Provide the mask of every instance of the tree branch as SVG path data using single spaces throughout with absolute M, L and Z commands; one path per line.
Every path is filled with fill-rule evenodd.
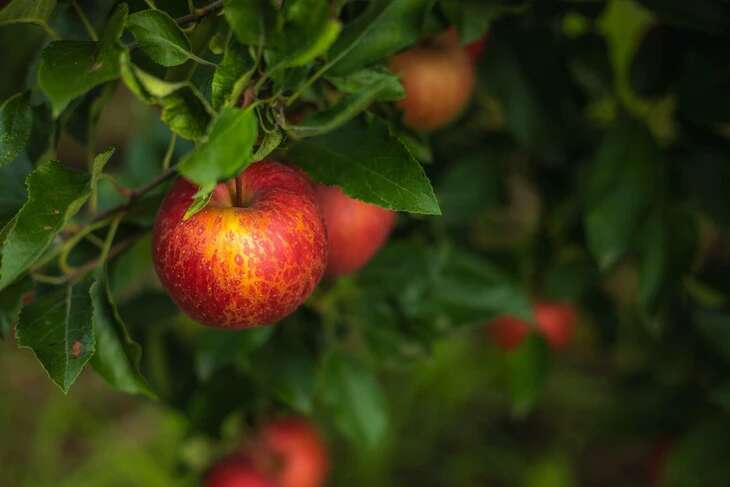
M 176 21 L 179 25 L 183 25 L 199 21 L 203 18 L 222 9 L 225 0 L 216 0 L 202 8 L 198 9 L 193 13 L 188 15 L 177 18 Z
M 109 217 L 128 210 L 134 203 L 147 193 L 156 188 L 168 180 L 175 176 L 177 170 L 173 167 L 166 170 L 160 175 L 148 183 L 131 192 L 131 193 L 127 202 L 104 211 L 98 214 L 92 218 L 91 223 L 94 223 L 105 219 Z

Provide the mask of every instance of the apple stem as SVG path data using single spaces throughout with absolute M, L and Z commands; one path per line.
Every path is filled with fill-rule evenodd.
M 242 179 L 240 175 L 235 178 L 236 192 L 236 206 L 239 207 L 243 207 L 243 196 Z

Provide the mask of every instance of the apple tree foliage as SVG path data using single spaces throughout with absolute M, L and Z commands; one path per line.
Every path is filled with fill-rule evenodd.
M 12 0 L 0 9 L 4 101 L 0 105 L 0 335 L 33 352 L 52 381 L 67 393 L 85 368 L 91 368 L 113 387 L 162 402 L 186 414 L 192 431 L 216 436 L 232 414 L 249 419 L 283 410 L 316 417 L 352 444 L 366 449 L 381 444 L 395 421 L 388 393 L 400 371 L 427 357 L 445 336 L 474 332 L 491 318 L 508 313 L 532 321 L 530 298 L 536 295 L 571 301 L 606 352 L 631 363 L 636 377 L 666 367 L 676 371 L 662 398 L 677 411 L 656 411 L 656 422 L 671 414 L 689 417 L 675 475 L 703 467 L 699 434 L 710 425 L 730 426 L 730 116 L 727 44 L 730 39 L 730 5 L 723 1 L 300 0 L 101 0 Z M 357 275 L 323 283 L 303 308 L 276 326 L 230 333 L 202 328 L 184 318 L 156 284 L 151 268 L 149 231 L 166 186 L 179 174 L 201 186 L 190 214 L 204 206 L 214 185 L 269 156 L 300 166 L 316 181 L 339 186 L 349 195 L 404 214 L 391 242 Z M 389 57 L 455 25 L 464 43 L 491 36 L 478 67 L 479 84 L 472 106 L 455 126 L 432 135 L 417 134 L 404 127 L 393 103 L 405 95 L 399 79 L 385 68 Z M 516 414 L 526 415 L 538 405 L 554 359 L 537 335 L 506 359 L 506 391 Z M 99 145 L 98 122 L 121 89 L 154 110 L 160 122 L 141 131 L 130 114 L 117 108 L 116 131 L 138 134 L 121 149 Z M 71 141 L 83 155 L 85 168 L 64 159 L 59 147 Z

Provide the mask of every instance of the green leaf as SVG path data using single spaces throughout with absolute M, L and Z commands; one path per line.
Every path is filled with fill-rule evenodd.
M 143 51 L 155 62 L 165 67 L 176 66 L 184 63 L 188 60 L 195 57 L 191 50 L 191 44 L 186 35 L 173 19 L 163 11 L 150 9 L 134 13 L 129 16 L 127 23 L 128 28 L 133 34 Z
M 695 0 L 690 3 L 680 0 L 639 0 L 640 4 L 655 12 L 657 16 L 668 23 L 704 32 L 719 34 L 726 33 L 730 27 L 730 14 L 726 6 L 719 2 L 711 0 Z
M 384 82 L 384 85 L 377 94 L 375 100 L 390 102 L 402 99 L 405 95 L 405 91 L 398 76 L 384 66 L 377 65 L 369 68 L 363 69 L 342 77 L 333 76 L 327 77 L 328 81 L 334 84 L 337 89 L 345 93 L 352 94 L 358 94 Z
M 32 283 L 29 279 L 25 279 L 1 291 L 0 292 L 0 338 L 4 339 L 9 336 L 12 328 L 17 322 L 22 305 L 22 301 L 24 296 L 33 289 Z
M 507 315 L 519 317 L 527 321 L 533 321 L 532 303 L 526 292 L 518 286 L 514 279 L 494 266 L 491 262 L 479 256 L 457 248 L 449 249 L 444 254 L 444 261 L 440 274 L 436 276 L 432 300 L 460 310 L 460 315 L 482 321 L 491 319 L 501 315 Z
M 490 44 L 489 55 L 480 63 L 486 89 L 499 100 L 507 128 L 511 131 L 518 142 L 542 158 L 555 162 L 564 160 L 569 146 L 579 140 L 581 126 L 577 123 L 578 113 L 575 101 L 575 88 L 560 51 L 555 47 L 558 42 L 553 33 L 546 29 L 514 29 L 495 30 L 494 36 L 501 41 Z
M 86 280 L 39 297 L 22 310 L 16 332 L 18 346 L 31 349 L 44 367 L 52 381 L 54 381 L 66 394 L 95 352 L 95 340 L 92 322 L 92 307 L 89 292 L 90 280 Z
M 20 211 L 4 243 L 2 250 L 2 261 L 0 277 L 0 289 L 4 289 L 41 257 L 56 235 L 78 211 L 90 195 L 89 179 L 88 175 L 69 170 L 58 161 L 49 161 L 34 169 L 27 179 L 28 199 Z
M 203 139 L 211 119 L 210 107 L 200 93 L 194 87 L 186 86 L 159 100 L 162 109 L 161 120 L 175 133 L 186 139 L 197 141 Z
M 99 179 L 104 170 L 106 165 L 113 155 L 115 151 L 115 147 L 111 147 L 103 152 L 98 154 L 93 161 L 91 173 L 90 184 L 91 189 L 92 193 L 96 193 Z
M 160 79 L 144 71 L 132 64 L 128 53 L 124 52 L 120 58 L 120 69 L 122 79 L 128 88 L 141 100 L 146 103 L 162 106 L 161 120 L 175 133 L 186 139 L 198 141 L 204 137 L 212 116 L 212 109 L 198 90 L 189 82 L 168 82 Z
M 698 240 L 698 228 L 693 216 L 687 212 L 676 210 L 666 212 L 655 211 L 643 226 L 641 233 L 641 258 L 639 272 L 638 295 L 639 301 L 647 311 L 654 312 L 661 302 L 670 299 L 672 291 L 681 285 L 683 275 L 688 273 L 691 269 Z
M 338 428 L 356 444 L 369 449 L 376 448 L 386 436 L 388 425 L 388 416 L 385 396 L 376 378 L 371 370 L 348 357 L 332 354 L 326 358 L 322 366 L 318 380 L 319 397 L 333 418 Z
M 195 366 L 198 377 L 204 381 L 209 380 L 215 372 L 227 366 L 241 363 L 250 353 L 262 346 L 268 341 L 274 331 L 274 327 L 263 327 L 259 328 L 231 332 L 212 329 L 207 329 L 202 332 L 196 349 Z
M 32 23 L 40 26 L 49 32 L 48 21 L 56 6 L 57 0 L 13 0 L 0 11 L 0 25 L 15 23 Z
M 335 63 L 330 72 L 337 75 L 347 74 L 374 63 L 414 43 L 422 37 L 426 18 L 433 5 L 433 0 L 373 0 L 369 5 L 365 12 L 344 28 L 336 43 L 331 48 L 329 54 L 330 61 Z
M 393 210 L 436 215 L 440 214 L 439 206 L 429 181 L 420 165 L 381 120 L 375 119 L 369 122 L 356 120 L 337 130 L 328 134 L 299 141 L 288 151 L 288 158 L 302 167 L 315 179 L 325 184 L 341 186 L 346 193 L 352 197 Z
M 503 187 L 505 178 L 502 173 L 499 154 L 491 154 L 486 151 L 479 151 L 457 161 L 447 169 L 437 186 L 436 190 L 443 213 L 443 218 L 439 221 L 446 225 L 469 227 L 487 208 L 494 208 L 500 205 L 504 189 Z
M 108 281 L 101 270 L 97 275 L 89 290 L 93 311 L 92 317 L 94 332 L 96 339 L 96 351 L 91 363 L 95 370 L 111 385 L 122 391 L 132 394 L 141 394 L 154 398 L 155 394 L 151 390 L 140 371 L 140 364 L 142 351 L 140 346 L 130 337 L 113 301 Z
M 284 138 L 282 131 L 276 129 L 265 133 L 261 142 L 252 156 L 252 162 L 257 162 L 263 160 L 275 150 L 279 147 Z
M 25 184 L 26 177 L 32 171 L 32 166 L 22 154 L 9 164 L 0 167 L 0 222 L 4 224 L 14 217 L 26 201 L 27 195 Z
M 233 108 L 224 108 L 212 124 L 205 140 L 184 158 L 179 165 L 179 172 L 206 191 L 212 190 L 217 182 L 228 179 L 237 174 L 252 162 L 253 147 L 257 137 L 257 120 L 254 110 L 250 108 L 244 110 Z
M 503 8 L 496 2 L 492 2 L 481 0 L 441 0 L 440 4 L 446 15 L 450 23 L 458 30 L 460 37 L 464 43 L 474 42 L 486 34 L 491 23 L 497 16 Z
M 68 104 L 72 100 L 84 94 L 93 88 L 103 83 L 116 79 L 119 75 L 119 52 L 122 48 L 99 50 L 99 44 L 94 42 L 80 41 L 56 41 L 48 45 L 43 51 L 38 72 L 38 82 L 41 89 L 50 99 L 53 110 L 53 116 L 57 117 Z
M 33 120 L 33 114 L 30 105 L 30 93 L 20 93 L 11 97 L 0 105 L 0 167 L 15 159 L 18 154 L 24 149 L 30 137 Z
M 267 0 L 226 0 L 224 4 L 224 14 L 228 22 L 240 43 L 247 45 L 260 45 L 265 44 L 268 31 L 272 31 L 276 12 Z
M 341 30 L 341 22 L 331 18 L 331 8 L 327 0 L 294 0 L 286 3 L 284 13 L 287 22 L 278 34 L 275 44 L 280 56 L 276 63 L 275 68 L 302 66 L 309 63 L 327 51 L 335 41 Z
M 513 411 L 518 417 L 522 417 L 531 411 L 543 389 L 547 373 L 549 361 L 549 351 L 544 339 L 535 333 L 531 333 L 525 341 L 517 350 L 511 352 L 507 358 L 510 372 L 510 384 L 513 402 Z
M 722 311 L 708 310 L 697 310 L 693 317 L 693 321 L 700 335 L 708 346 L 722 356 L 724 360 L 730 362 L 730 313 Z
M 608 269 L 618 261 L 630 248 L 637 232 L 647 216 L 654 195 L 661 183 L 659 159 L 660 155 L 654 141 L 645 127 L 636 123 L 624 123 L 612 129 L 599 149 L 587 182 L 587 200 L 584 218 L 589 248 L 602 269 Z
M 120 4 L 111 16 L 99 42 L 73 41 L 58 41 L 50 43 L 42 52 L 38 73 L 38 82 L 40 89 L 50 98 L 54 118 L 60 114 L 70 101 L 84 94 L 100 84 L 119 78 L 119 56 L 124 49 L 119 42 L 128 13 L 127 4 Z
M 235 106 L 250 80 L 257 65 L 250 55 L 249 50 L 231 38 L 226 47 L 222 61 L 215 70 L 212 82 L 212 105 L 214 110 L 219 110 L 223 107 Z
M 357 93 L 345 96 L 333 106 L 306 119 L 301 123 L 290 128 L 290 132 L 294 135 L 300 137 L 311 137 L 326 134 L 338 128 L 354 118 L 363 111 L 369 107 L 372 102 L 378 98 L 381 93 L 388 89 L 389 83 L 388 79 L 382 78 L 378 82 L 364 87 Z

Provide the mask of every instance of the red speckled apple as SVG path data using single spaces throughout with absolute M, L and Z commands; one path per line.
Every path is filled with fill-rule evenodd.
M 552 349 L 557 350 L 563 349 L 569 344 L 573 337 L 577 318 L 574 307 L 568 304 L 552 302 L 537 302 L 534 306 L 534 313 L 539 333 L 544 337 Z M 505 350 L 511 350 L 519 346 L 527 336 L 531 328 L 530 324 L 520 319 L 510 316 L 502 316 L 492 321 L 487 327 L 487 332 L 494 342 L 501 348 Z
M 210 326 L 225 328 L 243 328 L 273 323 L 290 314 L 311 294 L 323 275 L 327 260 L 327 235 L 312 184 L 300 170 L 272 161 L 263 161 L 252 165 L 240 175 L 241 198 L 237 205 L 235 180 L 219 184 L 207 206 L 186 221 L 182 219 L 197 190 L 196 186 L 181 178 L 174 184 L 161 205 L 153 230 L 153 257 L 156 271 L 165 289 L 182 310 L 197 321 Z
M 452 121 L 464 110 L 471 98 L 475 80 L 474 66 L 466 52 L 458 43 L 437 39 L 432 45 L 413 48 L 393 57 L 389 64 L 391 70 L 400 77 L 406 93 L 405 98 L 397 103 L 402 110 L 404 123 L 415 130 L 427 132 L 440 128 Z
M 344 194 L 340 188 L 318 185 L 316 189 L 318 199 L 327 228 L 329 245 L 329 255 L 327 271 L 327 275 L 334 276 L 349 274 L 356 271 L 368 262 L 387 239 L 396 221 L 396 213 L 380 207 L 354 199 Z
M 273 480 L 266 477 L 263 473 L 259 471 L 246 459 L 242 457 L 230 457 L 219 462 L 210 469 L 203 483 L 203 487 L 277 487 Z
M 319 487 L 323 484 L 328 472 L 328 459 L 325 444 L 315 429 L 307 422 L 298 418 L 287 418 L 270 423 L 264 427 L 260 433 L 260 439 L 263 449 L 274 455 L 275 471 L 271 474 L 276 480 L 277 487 Z

